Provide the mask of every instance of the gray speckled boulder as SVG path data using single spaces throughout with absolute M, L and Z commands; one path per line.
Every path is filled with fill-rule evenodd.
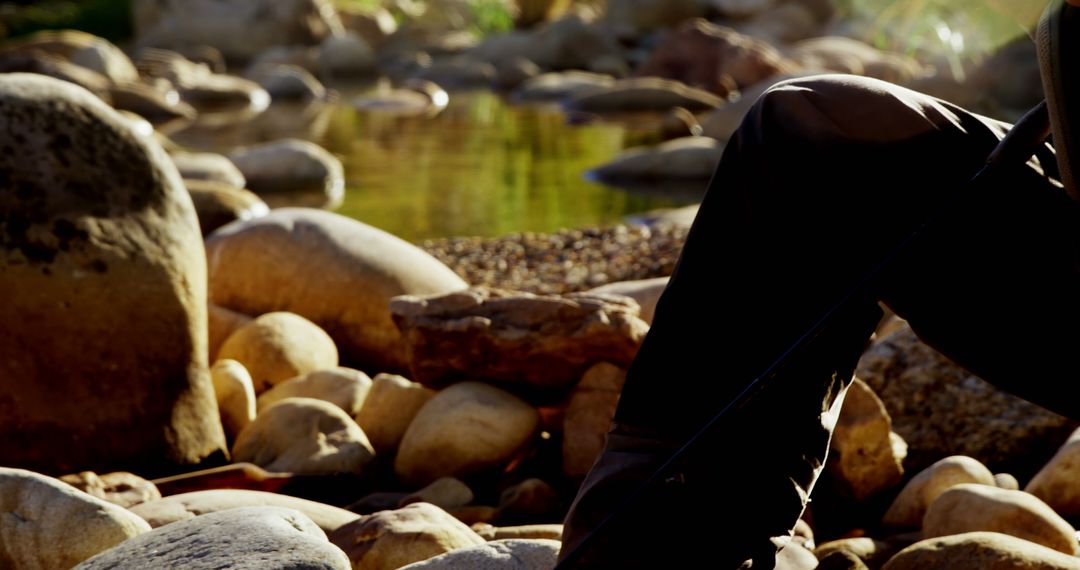
M 156 141 L 136 135 L 122 117 L 90 93 L 71 84 L 38 75 L 0 75 L 0 300 L 0 321 L 11 324 L 0 328 L 0 454 L 3 464 L 53 472 L 126 468 L 139 471 L 197 462 L 225 446 L 207 366 L 206 260 L 194 208 L 174 165 Z
M 555 567 L 560 545 L 560 541 L 544 539 L 509 539 L 492 541 L 485 544 L 458 550 L 406 566 L 401 570 L 549 570 Z
M 263 570 L 352 570 L 348 558 L 339 548 L 328 542 L 322 530 L 299 511 L 274 507 L 247 507 L 209 514 L 155 530 L 128 541 L 77 566 L 77 570 L 117 570 L 153 568 L 184 568 L 188 570 L 208 570 L 221 568 Z

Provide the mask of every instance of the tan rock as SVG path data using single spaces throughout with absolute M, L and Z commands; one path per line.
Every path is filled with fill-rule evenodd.
M 208 324 L 209 334 L 208 343 L 209 361 L 214 362 L 218 360 L 217 356 L 221 346 L 232 333 L 253 320 L 247 315 L 221 307 L 212 303 L 208 303 Z
M 718 140 L 701 136 L 691 136 L 674 139 L 652 147 L 636 147 L 625 150 L 609 162 L 589 171 L 590 175 L 600 180 L 616 183 L 629 183 L 676 179 L 686 180 L 691 179 L 707 180 L 713 175 L 723 153 L 724 145 Z
M 498 518 L 499 511 L 497 507 L 486 505 L 468 505 L 470 506 L 459 507 L 448 511 L 453 517 L 467 525 L 486 524 L 490 523 Z
M 364 369 L 403 369 L 405 361 L 401 337 L 391 318 L 388 304 L 391 297 L 403 294 L 436 294 L 464 288 L 466 284 L 447 267 L 414 246 L 375 228 L 336 214 L 314 210 L 282 209 L 262 218 L 224 228 L 207 239 L 207 248 L 210 265 L 210 295 L 214 303 L 249 315 L 278 310 L 289 310 L 316 322 L 336 340 L 344 361 Z
M 139 79 L 138 73 L 130 59 L 118 47 L 107 40 L 82 31 L 72 30 L 46 30 L 21 38 L 5 47 L 3 51 L 5 55 L 40 51 L 60 57 L 72 63 L 101 75 L 112 82 L 133 82 Z
M 390 308 L 406 342 L 413 379 L 426 385 L 442 385 L 459 378 L 486 379 L 525 384 L 533 388 L 562 390 L 578 381 L 585 370 L 595 362 L 605 361 L 624 366 L 631 362 L 648 328 L 637 316 L 638 306 L 625 298 L 574 294 L 562 296 L 543 296 L 484 288 L 474 288 L 437 297 L 398 297 L 391 302 Z
M 571 393 L 564 417 L 562 453 L 563 461 L 563 473 L 572 478 L 581 478 L 585 476 L 602 450 L 612 421 L 626 376 L 626 371 L 608 363 L 598 363 L 588 370 Z
M 374 457 L 375 453 L 365 434 L 345 412 L 330 402 L 308 398 L 287 398 L 265 409 L 239 434 L 233 447 L 233 460 L 239 462 L 251 462 L 270 471 L 306 474 L 360 473 Z
M 829 473 L 852 498 L 860 501 L 899 484 L 903 477 L 902 462 L 907 450 L 903 440 L 891 432 L 891 420 L 882 402 L 864 382 L 856 378 L 848 388 L 840 415 L 835 427 L 826 468 Z
M 638 77 L 627 79 L 617 80 L 611 87 L 592 90 L 579 94 L 565 101 L 563 106 L 574 111 L 602 113 L 641 111 L 666 111 L 676 107 L 681 107 L 693 111 L 712 110 L 724 104 L 724 99 L 704 90 L 691 87 L 679 81 L 652 77 Z
M 244 365 L 251 374 L 256 393 L 262 393 L 274 385 L 304 374 L 337 366 L 338 356 L 336 346 L 328 334 L 312 322 L 296 314 L 285 312 L 266 313 L 238 329 L 226 339 L 218 353 L 218 359 L 233 359 Z
M 648 279 L 616 282 L 591 289 L 587 293 L 600 294 L 609 294 L 622 295 L 632 298 L 640 307 L 640 319 L 651 325 L 657 303 L 670 278 L 666 276 Z
M 344 174 L 342 162 L 332 154 L 314 143 L 297 139 L 284 139 L 235 150 L 229 154 L 229 158 L 242 172 L 247 182 L 246 187 L 257 195 L 273 208 L 296 206 L 333 209 L 339 206 L 344 196 Z
M 817 570 L 870 570 L 868 565 L 862 560 L 850 552 L 839 550 L 820 558 Z
M 326 401 L 338 406 L 352 418 L 357 416 L 373 383 L 371 379 L 361 371 L 344 367 L 337 367 L 332 369 L 320 370 L 290 379 L 276 385 L 259 396 L 256 404 L 260 411 L 281 400 L 294 397 L 313 398 Z
M 774 570 L 815 570 L 818 566 L 818 560 L 813 553 L 799 542 L 788 541 L 777 554 L 776 563 Z
M 74 474 L 62 476 L 60 480 L 90 495 L 125 508 L 129 508 L 144 502 L 161 499 L 161 493 L 152 482 L 131 473 L 123 472 L 108 473 L 100 476 L 90 470 Z
M 474 495 L 471 489 L 461 480 L 451 477 L 443 477 L 434 481 L 425 487 L 403 498 L 397 505 L 404 506 L 409 504 L 422 502 L 429 503 L 444 509 L 451 509 L 467 505 L 473 501 Z
M 514 100 L 525 101 L 557 101 L 570 98 L 601 88 L 611 88 L 615 83 L 615 78 L 607 75 L 574 70 L 569 71 L 545 73 L 527 80 L 513 93 Z
M 996 473 L 994 476 L 996 486 L 1003 489 L 1014 490 L 1019 490 L 1019 482 L 1013 475 L 1006 473 Z M 1055 508 L 1054 510 L 1060 514 L 1063 512 Z M 1027 489 L 1024 490 L 1030 493 L 1031 491 Z M 1041 497 L 1045 502 L 1045 498 Z
M 563 524 L 540 524 L 498 527 L 482 523 L 474 526 L 474 530 L 486 540 L 523 539 L 538 539 L 561 540 L 563 529 Z
M 744 89 L 779 74 L 788 73 L 796 69 L 796 65 L 766 42 L 725 27 L 714 24 L 702 19 L 693 19 L 685 22 L 660 42 L 649 58 L 636 72 L 639 77 L 652 76 L 668 78 L 726 97 L 734 91 Z
M 242 188 L 215 181 L 199 180 L 184 180 L 185 185 L 192 198 L 203 234 L 208 235 L 220 227 L 237 220 L 249 220 L 269 214 L 269 206 L 255 194 Z
M 250 374 L 240 362 L 229 359 L 224 359 L 216 361 L 211 370 L 211 375 L 213 382 L 222 424 L 229 441 L 233 441 L 236 437 L 256 416 L 256 402 L 252 379 Z
M 555 566 L 561 544 L 557 540 L 537 539 L 508 539 L 492 541 L 484 544 L 457 550 L 403 567 L 412 570 L 549 570 Z
M 951 487 L 959 484 L 972 483 L 987 485 L 995 485 L 993 474 L 983 465 L 976 460 L 966 456 L 952 456 L 939 461 L 914 476 L 905 486 L 893 502 L 884 516 L 883 525 L 895 527 L 917 527 L 921 525 L 927 508 L 938 496 Z
M 355 570 L 391 570 L 455 550 L 486 543 L 483 539 L 468 527 L 437 507 L 426 503 L 417 503 L 396 510 L 378 512 L 346 525 L 329 535 L 330 541 L 346 552 Z
M 408 428 L 402 441 L 395 462 L 395 471 L 406 481 L 418 484 L 424 484 L 444 476 L 461 476 L 473 474 L 504 466 L 531 441 L 539 422 L 539 413 L 532 406 L 503 390 L 477 382 L 463 382 L 445 389 L 425 404 Z
M 16 570 L 63 570 L 150 529 L 143 520 L 119 506 L 91 496 L 55 479 L 20 469 L 0 468 L 0 567 Z
M 358 424 L 366 433 L 378 453 L 390 452 L 397 449 L 409 425 L 423 406 L 435 395 L 435 391 L 397 375 L 383 373 L 376 376 L 359 412 L 355 417 Z
M 270 102 L 269 96 L 258 84 L 244 78 L 214 72 L 207 64 L 194 62 L 174 51 L 159 49 L 142 49 L 135 65 L 142 76 L 160 81 L 164 80 L 175 87 L 181 99 L 199 111 L 201 126 L 224 126 L 235 123 L 240 120 L 253 118 L 267 109 Z
M 927 537 L 945 536 L 977 531 L 999 532 L 1037 543 L 1070 555 L 1078 554 L 1076 530 L 1037 497 L 1027 493 L 978 484 L 961 484 L 949 488 L 930 504 L 923 520 L 923 534 Z
M 822 561 L 827 557 L 838 552 L 845 552 L 851 554 L 871 568 L 879 568 L 898 552 L 899 548 L 887 542 L 867 537 L 858 537 L 856 538 L 848 538 L 831 541 L 817 546 L 814 550 L 815 556 Z
M 0 73 L 28 73 L 47 76 L 77 85 L 104 99 L 108 99 L 109 85 L 109 80 L 100 74 L 72 63 L 57 55 L 39 50 L 20 52 L 9 52 L 0 57 Z
M 205 152 L 193 152 L 178 151 L 169 154 L 184 180 L 201 180 L 218 182 L 236 188 L 245 188 L 246 181 L 242 173 L 228 158 L 221 154 Z
M 967 568 L 985 570 L 1080 570 L 1080 559 L 1012 536 L 991 532 L 971 532 L 962 534 L 924 540 L 907 547 L 895 556 L 884 566 L 882 570 L 950 570 L 958 568 Z
M 150 122 L 157 130 L 163 133 L 172 132 L 189 125 L 194 121 L 198 113 L 192 106 L 180 100 L 178 92 L 170 86 L 141 83 L 112 84 L 108 88 L 113 107 L 117 109 L 134 113 Z
M 172 495 L 156 501 L 151 501 L 132 507 L 131 511 L 148 522 L 151 527 L 156 528 L 178 521 L 190 519 L 204 514 L 244 507 L 255 507 L 262 506 L 288 508 L 301 512 L 308 517 L 325 532 L 329 533 L 360 518 L 357 514 L 337 507 L 300 498 L 268 492 L 239 489 L 214 489 Z
M 1025 487 L 1024 490 L 1041 499 L 1063 516 L 1072 518 L 1080 516 L 1080 429 L 1077 429 L 1066 441 L 1050 461 L 1044 465 Z
M 0 320 L 20 325 L 0 328 L 0 455 L 4 464 L 58 472 L 123 468 L 145 470 L 198 462 L 225 447 L 206 361 L 205 258 L 194 210 L 177 173 L 160 146 L 150 138 L 136 135 L 118 114 L 89 93 L 70 84 L 38 75 L 7 74 L 0 76 L 0 131 L 24 141 L 0 157 L 0 172 L 5 173 L 0 192 L 0 299 Z

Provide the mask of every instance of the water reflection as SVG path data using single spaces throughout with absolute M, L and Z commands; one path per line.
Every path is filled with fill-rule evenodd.
M 498 94 L 486 92 L 452 93 L 448 107 L 435 117 L 407 116 L 359 109 L 349 104 L 356 93 L 342 94 L 334 104 L 316 103 L 304 106 L 277 104 L 245 125 L 217 125 L 189 129 L 173 137 L 182 144 L 210 150 L 226 151 L 234 147 L 286 137 L 303 138 L 321 144 L 344 161 L 347 192 L 339 213 L 367 222 L 411 241 L 434 237 L 467 235 L 494 236 L 523 231 L 547 232 L 562 228 L 615 223 L 628 214 L 687 204 L 699 200 L 704 188 L 656 186 L 622 190 L 584 179 L 583 173 L 610 160 L 627 146 L 639 143 L 640 134 L 621 121 L 571 124 L 557 107 L 508 105 Z

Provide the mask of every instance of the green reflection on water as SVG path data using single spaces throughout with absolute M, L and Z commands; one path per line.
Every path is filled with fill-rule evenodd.
M 344 161 L 347 180 L 346 200 L 338 211 L 412 241 L 435 237 L 467 235 L 493 236 L 522 231 L 550 231 L 562 228 L 614 223 L 631 213 L 686 204 L 687 197 L 626 191 L 587 181 L 581 176 L 586 170 L 604 163 L 623 149 L 627 129 L 613 122 L 570 126 L 558 108 L 508 105 L 494 92 L 453 93 L 449 107 L 435 118 L 386 116 L 342 105 L 333 115 L 323 144 Z

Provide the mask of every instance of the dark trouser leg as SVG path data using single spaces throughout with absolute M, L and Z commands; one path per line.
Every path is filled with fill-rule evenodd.
M 867 272 L 972 176 L 1003 133 L 1000 125 L 927 97 L 873 80 L 833 77 L 792 82 L 771 91 L 757 103 L 727 149 L 684 250 L 682 260 L 658 307 L 653 327 L 629 373 L 608 447 L 587 479 L 567 520 L 564 556 L 681 441 L 694 432 L 782 354 Z M 822 462 L 830 427 L 822 413 L 836 398 L 833 374 L 845 385 L 863 342 L 856 333 L 867 329 L 869 316 L 851 316 L 836 341 L 823 346 L 802 387 L 771 393 L 737 418 L 717 443 L 718 453 L 697 460 L 684 488 L 657 497 L 597 550 L 595 561 L 633 567 L 702 560 L 723 569 L 754 557 L 756 567 L 769 566 L 774 549 L 767 539 L 792 528 Z M 979 343 L 995 339 L 999 347 L 1016 332 L 999 323 L 999 337 L 980 329 L 972 342 L 953 340 L 974 325 L 985 326 L 994 305 L 1005 302 L 1021 305 L 1009 314 L 1031 324 L 1020 300 L 991 302 L 1002 290 L 964 297 L 985 276 L 1001 277 L 1012 263 L 1049 280 L 1076 269 L 1059 257 L 1069 231 L 1080 224 L 1074 208 L 1049 214 L 1056 229 L 1042 228 L 1043 210 L 1070 204 L 1028 193 L 1051 194 L 1049 183 L 1028 171 L 996 184 L 973 211 L 977 217 L 940 234 L 920 255 L 906 258 L 881 295 L 933 343 L 993 381 L 997 364 L 1013 365 L 1039 357 L 1038 340 L 1024 339 L 1028 356 L 984 358 Z M 1057 239 L 1058 250 L 1028 258 L 1018 251 L 993 263 L 1011 237 L 1023 234 L 1026 248 Z M 715 529 L 666 524 L 695 509 L 717 516 Z M 1069 285 L 1039 285 L 1062 297 Z M 1055 301 L 1042 299 L 1038 311 L 1049 311 Z M 978 234 L 992 229 L 1000 233 L 989 240 Z M 934 275 L 954 280 L 943 287 Z M 1020 221 L 1011 215 L 1019 209 L 1026 213 Z M 1071 300 L 1070 314 L 1080 316 Z M 1010 206 L 1010 196 L 1024 205 Z

